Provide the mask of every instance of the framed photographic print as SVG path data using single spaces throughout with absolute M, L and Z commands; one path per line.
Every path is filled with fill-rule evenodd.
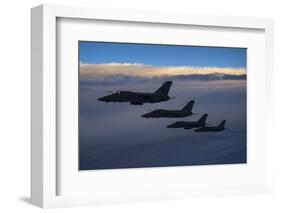
M 79 41 L 79 135 L 79 170 L 130 168 L 222 164 L 246 163 L 246 63 L 247 49 L 234 47 L 212 47 L 156 44 L 122 43 L 86 41 Z
M 270 141 L 270 134 L 268 110 L 272 105 L 271 91 L 273 74 L 272 51 L 273 44 L 272 33 L 273 27 L 272 20 L 268 19 L 204 16 L 194 16 L 183 14 L 166 14 L 137 11 L 118 11 L 89 8 L 44 5 L 32 9 L 32 163 L 32 180 L 31 197 L 34 204 L 43 207 L 66 206 L 124 202 L 136 202 L 146 200 L 159 200 L 206 196 L 262 193 L 270 191 L 268 166 L 265 149 Z

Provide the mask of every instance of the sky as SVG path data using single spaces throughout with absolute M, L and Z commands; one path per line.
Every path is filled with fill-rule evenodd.
M 247 50 L 244 48 L 234 48 L 212 47 L 185 46 L 177 45 L 134 44 L 124 43 L 100 42 L 95 42 L 79 41 L 80 55 L 80 64 L 107 64 L 111 63 L 118 64 L 139 64 L 155 66 L 178 66 L 201 67 L 246 68 L 246 54 Z

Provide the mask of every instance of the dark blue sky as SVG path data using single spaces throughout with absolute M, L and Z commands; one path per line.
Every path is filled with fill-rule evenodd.
M 184 66 L 207 67 L 223 67 L 242 68 L 246 68 L 247 54 L 246 48 L 220 48 L 212 47 L 180 46 L 172 45 L 138 44 L 103 42 L 93 42 L 79 41 L 80 49 L 80 62 L 89 64 L 110 63 L 114 62 L 117 63 L 138 63 L 159 66 Z

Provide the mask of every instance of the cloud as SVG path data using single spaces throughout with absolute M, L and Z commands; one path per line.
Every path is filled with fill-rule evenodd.
M 199 75 L 210 75 L 216 74 L 216 76 L 223 75 L 233 76 L 237 76 L 246 75 L 246 68 L 235 68 L 227 67 L 223 68 L 219 67 L 202 67 L 180 66 L 159 66 L 147 65 L 139 63 L 119 63 L 111 62 L 113 63 L 101 64 L 86 64 L 80 63 L 80 75 L 83 77 L 87 77 L 100 78 L 108 76 L 121 75 L 127 76 L 144 77 L 148 78 L 168 76 L 176 76 Z
M 135 105 L 131 105 L 128 103 L 107 103 L 97 101 L 98 98 L 106 95 L 108 90 L 114 89 L 118 90 L 129 89 L 129 91 L 152 92 L 159 87 L 162 83 L 157 81 L 160 77 L 154 78 L 144 78 L 148 82 L 135 85 L 134 82 L 127 82 L 128 85 L 121 84 L 115 87 L 102 86 L 88 82 L 90 86 L 87 90 L 80 90 L 80 110 L 79 147 L 80 153 L 79 157 L 80 169 L 93 169 L 164 166 L 173 165 L 189 165 L 225 163 L 239 163 L 246 162 L 246 116 L 247 112 L 246 105 L 246 81 L 191 81 L 182 79 L 173 83 L 170 95 L 175 98 L 169 101 L 151 104 Z M 207 121 L 208 125 L 216 125 L 224 119 L 227 120 L 225 131 L 217 133 L 207 133 L 201 134 L 196 133 L 191 130 L 171 129 L 167 129 L 166 126 L 179 120 L 178 118 L 142 119 L 141 115 L 155 109 L 180 109 L 191 99 L 195 100 L 194 112 L 199 113 L 183 120 L 198 120 L 204 112 L 210 114 Z M 134 77 L 129 78 L 140 79 L 143 77 Z
M 94 85 L 110 86 L 115 85 L 116 85 L 139 84 L 151 82 L 159 82 L 159 83 L 170 80 L 175 81 L 173 80 L 182 81 L 188 80 L 190 81 L 194 80 L 195 81 L 206 81 L 227 80 L 244 80 L 246 79 L 246 75 L 235 75 L 221 74 L 214 73 L 210 74 L 205 74 L 207 75 L 202 74 L 182 75 L 167 76 L 157 77 L 153 77 L 149 78 L 137 76 L 118 75 L 110 76 L 105 76 L 102 78 L 80 78 L 80 86 L 82 87 L 86 87 Z
M 147 66 L 141 63 L 128 63 L 130 62 L 126 63 L 122 63 L 114 62 L 104 64 L 100 63 L 102 64 L 92 64 L 84 63 L 80 61 L 80 66 L 84 66 L 95 65 L 110 66 L 108 67 L 113 66 Z

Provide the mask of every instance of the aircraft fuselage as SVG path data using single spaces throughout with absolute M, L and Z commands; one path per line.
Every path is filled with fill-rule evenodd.
M 201 127 L 204 127 L 205 125 L 204 123 L 196 122 L 191 122 L 179 121 L 177 122 L 176 122 L 172 124 L 167 126 L 167 128 L 180 128 L 189 129 Z
M 155 103 L 169 100 L 171 98 L 168 96 L 161 97 L 153 95 L 153 93 L 142 93 L 126 91 L 121 91 L 110 95 L 102 97 L 97 100 L 102 101 L 103 101 L 107 103 L 110 102 L 130 102 L 131 104 L 140 105 L 144 103 Z
M 193 115 L 192 114 L 192 112 L 187 112 L 180 110 L 170 110 L 158 109 L 146 114 L 142 115 L 142 117 L 149 118 L 181 118 L 185 117 Z
M 223 129 L 225 128 L 215 127 L 201 127 L 203 128 L 196 129 L 195 132 L 217 132 L 225 130 Z

